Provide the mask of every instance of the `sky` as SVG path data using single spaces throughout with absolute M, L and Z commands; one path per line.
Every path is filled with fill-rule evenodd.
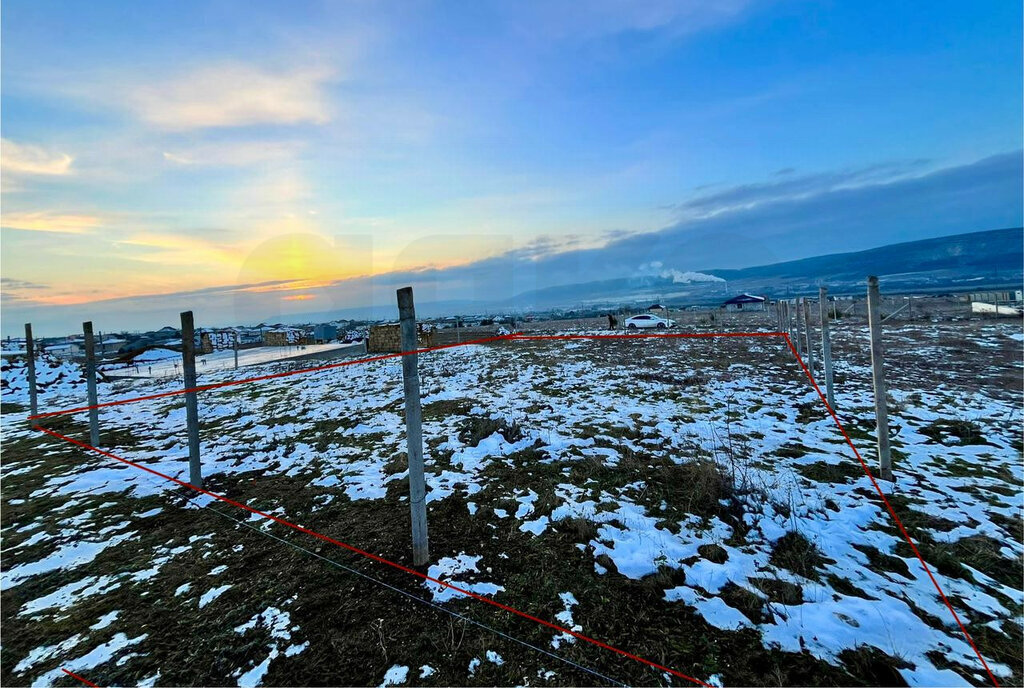
M 905 3 L 829 0 L 425 2 L 65 2 L 6 0 L 0 7 L 0 200 L 2 331 L 16 336 L 28 320 L 43 334 L 65 334 L 91 318 L 102 329 L 142 329 L 176 322 L 179 310 L 194 309 L 198 324 L 254 323 L 302 313 L 391 304 L 396 286 L 414 285 L 418 302 L 498 300 L 537 288 L 639 274 L 655 261 L 671 271 L 735 268 L 949 234 L 1022 225 L 1021 4 L 1009 1 Z

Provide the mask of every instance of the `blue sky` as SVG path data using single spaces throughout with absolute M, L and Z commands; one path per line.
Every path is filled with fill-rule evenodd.
M 216 321 L 263 319 L 262 313 L 318 311 L 385 300 L 392 282 L 429 268 L 437 298 L 455 298 L 467 290 L 461 274 L 509 260 L 562 266 L 557 270 L 518 270 L 519 278 L 476 283 L 481 291 L 514 291 L 636 272 L 641 268 L 622 241 L 640 234 L 676 237 L 659 250 L 664 263 L 682 271 L 802 257 L 820 244 L 842 251 L 916 238 L 1020 224 L 1021 8 L 1016 2 L 803 2 L 799 1 L 438 3 L 278 2 L 61 3 L 8 0 L 2 7 L 2 259 L 5 333 L 32 318 L 72 329 L 83 319 L 105 317 L 112 327 L 145 327 L 133 299 L 152 317 L 169 321 L 201 291 L 228 295 L 208 312 Z M 789 249 L 715 258 L 704 249 L 717 233 L 741 234 L 755 245 L 780 246 L 768 237 L 787 236 Z M 833 221 L 804 242 L 778 204 L 804 204 Z M 883 236 L 849 225 L 852 193 L 867 215 L 891 210 L 898 219 Z M 933 199 L 954 178 L 963 201 L 941 209 Z M 559 256 L 601 250 L 605 258 L 583 269 Z M 893 197 L 909 200 L 893 211 Z

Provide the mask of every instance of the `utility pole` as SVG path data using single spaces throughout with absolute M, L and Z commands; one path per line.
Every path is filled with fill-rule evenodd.
M 881 338 L 880 297 L 877 276 L 869 276 L 867 302 L 871 352 L 872 376 L 875 402 L 877 442 L 880 465 L 880 477 L 884 480 L 892 481 L 891 454 L 887 413 L 887 392 L 884 378 L 883 359 L 883 350 Z
M 830 408 L 835 409 L 834 385 L 830 337 L 830 326 L 828 310 L 827 287 L 823 286 L 819 288 L 819 312 L 821 320 L 822 355 L 826 389 L 826 399 Z
M 89 411 L 90 444 L 94 447 L 99 447 L 99 436 L 96 377 L 95 344 L 92 321 L 83 322 L 84 343 L 86 362 L 86 371 L 87 393 Z
M 202 478 L 197 393 L 194 389 L 197 385 L 197 379 L 195 361 L 195 345 L 194 318 L 192 310 L 180 313 L 181 321 L 182 351 L 183 359 L 183 382 L 185 390 L 194 390 L 185 392 L 186 417 L 189 449 L 189 483 L 196 487 L 202 487 Z
M 413 547 L 413 566 L 424 566 L 429 560 L 425 481 L 422 430 L 422 414 L 418 368 L 418 339 L 412 286 L 396 290 L 400 321 L 407 438 L 407 448 Z
M 38 415 L 38 410 L 35 362 L 34 343 L 31 323 L 26 323 L 25 325 L 27 368 L 30 404 L 30 415 Z

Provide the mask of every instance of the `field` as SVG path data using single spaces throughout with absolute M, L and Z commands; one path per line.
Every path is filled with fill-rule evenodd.
M 991 681 L 787 346 L 778 337 L 668 340 L 504 341 L 421 354 L 432 575 L 714 685 L 984 685 Z M 349 684 L 494 685 L 691 684 L 680 678 L 464 596 L 31 429 L 21 367 L 4 364 L 2 482 L 2 685 L 73 685 L 63 667 L 101 685 L 268 685 Z M 1022 645 L 1022 339 L 1019 321 L 900 322 L 885 333 L 896 483 L 884 485 L 887 496 L 1000 683 L 1020 685 L 1024 677 Z M 400 359 L 390 359 L 204 392 L 200 397 L 205 488 L 399 563 L 411 563 Z M 183 397 L 177 396 L 101 409 L 101 448 L 181 479 L 188 479 Z M 866 461 L 875 469 L 870 372 L 864 322 L 845 319 L 834 326 L 838 416 Z M 43 411 L 85 405 L 81 373 L 67 364 L 44 368 Z M 100 383 L 101 402 L 176 389 L 174 380 L 118 380 Z M 768 316 L 686 323 L 687 330 L 771 330 Z M 42 419 L 42 426 L 87 442 L 85 413 Z M 296 369 L 309 363 L 283 361 L 244 369 L 247 376 Z M 236 370 L 201 371 L 200 384 L 232 379 Z

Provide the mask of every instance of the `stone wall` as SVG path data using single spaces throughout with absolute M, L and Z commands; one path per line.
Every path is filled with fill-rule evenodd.
M 396 322 L 386 324 L 370 326 L 367 342 L 367 353 L 396 353 L 401 352 L 401 342 L 400 325 Z M 417 328 L 418 332 L 418 348 L 424 348 L 433 346 L 433 330 L 420 323 Z

